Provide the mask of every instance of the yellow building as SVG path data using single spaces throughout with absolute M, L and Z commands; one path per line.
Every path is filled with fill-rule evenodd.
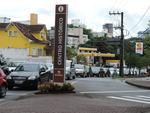
M 47 36 L 47 30 L 45 25 L 41 25 L 39 24 L 35 25 L 31 25 L 23 24 L 16 22 L 13 22 L 9 23 L 0 23 L 0 49 L 7 49 L 11 48 L 15 49 L 26 49 L 28 52 L 28 56 L 45 56 L 46 54 L 46 46 L 48 45 Z

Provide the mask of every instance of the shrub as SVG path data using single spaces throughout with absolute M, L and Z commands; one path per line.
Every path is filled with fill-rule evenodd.
M 62 87 L 62 91 L 73 91 L 75 89 L 74 86 L 69 83 L 64 83 Z
M 75 89 L 74 86 L 69 83 L 64 83 L 63 85 L 51 83 L 49 82 L 46 83 L 38 84 L 38 88 L 40 91 L 40 93 L 52 93 L 55 92 L 53 93 L 61 92 L 59 93 L 64 92 L 71 92 Z

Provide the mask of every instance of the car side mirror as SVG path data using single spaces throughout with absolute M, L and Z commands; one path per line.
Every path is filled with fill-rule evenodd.
M 46 71 L 45 68 L 41 68 L 40 70 L 40 74 L 41 73 Z

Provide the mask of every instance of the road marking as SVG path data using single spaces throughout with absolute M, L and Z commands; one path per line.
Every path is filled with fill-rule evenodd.
M 97 94 L 110 93 L 123 93 L 128 92 L 126 93 L 131 92 L 131 93 L 134 92 L 150 92 L 150 90 L 127 90 L 125 91 L 92 91 L 82 92 L 79 93 L 83 94 Z
M 147 101 L 150 101 L 150 97 L 148 100 L 148 98 L 144 98 L 137 96 L 131 97 L 133 96 L 122 96 L 122 97 L 134 99 Z
M 16 93 L 18 92 L 14 93 L 9 92 L 8 91 L 7 96 L 13 96 L 11 95 L 16 96 L 24 96 L 28 94 L 24 93 Z
M 4 99 L 0 99 L 0 102 L 6 100 Z
M 150 99 L 150 97 L 148 96 L 143 96 L 139 95 L 139 97 L 146 98 L 146 99 Z
M 150 101 L 139 100 L 135 100 L 138 98 L 133 99 L 135 98 L 131 98 L 131 96 L 124 96 L 120 97 L 112 96 L 107 96 L 107 98 L 110 98 L 120 100 L 128 101 L 135 102 L 139 103 L 150 104 Z M 130 97 L 130 98 L 129 99 L 129 97 Z

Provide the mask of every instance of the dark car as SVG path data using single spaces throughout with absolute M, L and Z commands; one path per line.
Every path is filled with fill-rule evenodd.
M 52 76 L 50 72 L 45 64 L 35 63 L 23 63 L 19 65 L 18 65 L 14 71 L 10 73 L 7 77 L 8 84 L 8 88 L 11 89 L 15 86 L 22 87 L 27 87 L 35 89 L 37 89 L 38 85 L 38 83 L 47 82 L 50 80 L 51 76 Z
M 0 97 L 5 97 L 6 95 L 7 88 L 7 84 L 6 75 L 0 67 Z

